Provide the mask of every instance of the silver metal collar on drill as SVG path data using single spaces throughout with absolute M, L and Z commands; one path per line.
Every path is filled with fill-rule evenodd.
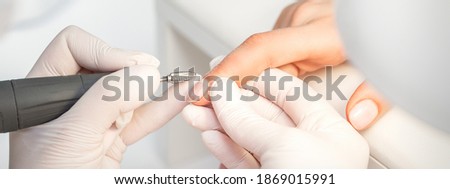
M 191 80 L 195 78 L 198 78 L 198 82 L 201 78 L 201 75 L 198 74 L 194 72 L 188 71 L 181 71 L 179 72 L 173 72 L 168 75 L 161 77 L 161 82 L 169 82 L 173 84 L 181 83 Z

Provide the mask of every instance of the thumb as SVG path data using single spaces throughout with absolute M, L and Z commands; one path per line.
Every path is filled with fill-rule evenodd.
M 360 131 L 368 128 L 386 112 L 390 107 L 389 103 L 372 87 L 366 82 L 365 82 L 359 86 L 354 93 L 347 104 L 346 113 L 348 121 L 352 124 L 355 129 Z
M 120 115 L 135 109 L 148 101 L 149 97 L 159 86 L 159 79 L 160 75 L 158 71 L 154 66 L 144 65 L 137 65 L 116 72 L 102 78 L 94 84 L 72 108 L 58 119 L 56 120 L 64 121 L 64 123 L 71 123 L 79 129 L 84 129 L 88 132 L 96 134 L 102 134 L 106 132 Z

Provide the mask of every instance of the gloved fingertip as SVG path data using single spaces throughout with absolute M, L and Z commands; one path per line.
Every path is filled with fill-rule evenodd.
M 369 99 L 365 99 L 357 103 L 350 111 L 350 113 L 348 117 L 350 122 L 353 126 L 355 129 L 360 131 L 365 129 L 369 127 L 371 123 L 375 120 L 378 115 L 378 108 L 376 104 L 373 100 Z
M 149 65 L 156 67 L 159 67 L 160 63 L 160 61 L 155 57 L 146 53 L 140 52 L 136 52 L 131 55 L 129 59 L 131 65 L 138 65 L 142 64 Z

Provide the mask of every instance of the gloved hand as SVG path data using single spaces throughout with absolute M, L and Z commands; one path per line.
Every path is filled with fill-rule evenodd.
M 148 93 L 153 93 L 159 86 L 159 73 L 157 69 L 159 62 L 156 58 L 144 53 L 127 51 L 110 47 L 99 39 L 74 26 L 70 26 L 65 29 L 50 43 L 27 77 L 71 75 L 82 73 L 120 71 L 110 74 L 119 78 L 120 82 L 110 82 L 108 83 L 122 90 L 120 100 L 112 101 L 101 100 L 103 96 L 113 96 L 116 92 L 105 89 L 102 85 L 104 77 L 98 81 L 70 110 L 57 119 L 48 123 L 16 132 L 10 134 L 10 168 L 118 168 L 127 145 L 130 145 L 163 125 L 180 111 L 185 106 L 186 102 L 177 101 L 169 94 L 169 100 L 143 104 L 147 102 L 150 94 L 144 93 L 145 99 L 140 99 L 140 92 L 147 91 L 147 85 L 154 85 Z M 129 67 L 130 76 L 142 77 L 144 86 L 138 86 L 138 82 L 130 82 L 129 91 L 124 91 L 124 70 L 119 70 L 125 67 Z M 124 100 L 125 92 L 129 92 L 129 100 Z M 171 106 L 174 107 L 164 113 L 158 113 Z M 153 77 L 153 83 L 149 83 L 148 77 Z
M 303 95 L 303 89 L 308 88 L 308 94 L 314 97 L 317 93 L 312 89 L 307 87 L 302 81 L 277 69 L 270 69 L 270 75 L 277 77 L 276 81 L 266 82 L 262 81 L 260 76 L 257 82 L 249 83 L 247 87 L 259 92 L 260 95 L 266 96 L 271 95 L 275 96 L 274 103 L 262 98 L 252 102 L 247 102 L 240 98 L 256 95 L 251 91 L 241 92 L 237 85 L 233 83 L 232 88 L 218 89 L 217 82 L 211 86 L 216 89 L 208 91 L 211 99 L 221 96 L 219 99 L 211 100 L 213 109 L 191 105 L 187 106 L 183 111 L 184 118 L 195 127 L 203 131 L 202 136 L 204 142 L 211 152 L 228 168 L 360 168 L 366 168 L 369 156 L 369 149 L 367 143 L 328 103 L 322 100 L 312 101 Z M 301 93 L 296 100 L 286 100 L 296 94 Z M 226 83 L 226 79 L 222 79 L 222 83 Z M 280 81 L 284 79 L 284 84 Z
M 306 73 L 318 70 L 326 66 L 343 64 L 346 59 L 343 45 L 340 39 L 338 29 L 335 22 L 335 18 L 333 6 L 333 0 L 304 0 L 295 3 L 285 8 L 279 17 L 276 23 L 273 31 L 256 34 L 250 37 L 231 53 L 215 68 L 207 75 L 227 77 L 238 76 L 242 79 L 246 76 L 253 75 L 258 75 L 266 69 L 276 67 L 293 75 L 297 76 L 301 76 Z M 349 100 L 346 110 L 348 121 L 351 122 L 355 129 L 360 130 L 366 129 L 370 126 L 385 112 L 389 109 L 389 105 L 386 100 L 366 83 L 362 83 Z M 203 98 L 199 102 L 195 102 L 196 105 L 205 105 L 209 103 Z

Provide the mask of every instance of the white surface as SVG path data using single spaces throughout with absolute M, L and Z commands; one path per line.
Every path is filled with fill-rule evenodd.
M 128 49 L 139 50 L 153 54 L 156 54 L 156 24 L 154 4 L 154 0 L 134 0 L 126 1 L 120 0 L 98 1 L 81 0 L 77 1 L 63 1 L 66 3 L 61 10 L 51 10 L 50 17 L 38 20 L 29 27 L 22 29 L 21 27 L 12 31 L 0 38 L 0 80 L 24 77 L 47 45 L 60 30 L 69 25 L 76 25 L 97 36 L 105 41 L 112 46 Z M 128 148 L 123 163 L 123 168 L 162 168 L 166 167 L 164 160 L 157 151 L 165 146 L 160 146 L 158 140 L 158 134 L 153 134 L 136 144 Z M 0 134 L 0 168 L 7 168 L 8 150 L 7 134 Z
M 385 114 L 373 127 L 363 133 L 363 135 L 370 143 L 371 153 L 378 161 L 383 162 L 384 165 L 390 168 L 450 168 L 450 134 L 436 128 L 430 126 L 401 109 L 397 107 L 393 107 L 390 111 Z

